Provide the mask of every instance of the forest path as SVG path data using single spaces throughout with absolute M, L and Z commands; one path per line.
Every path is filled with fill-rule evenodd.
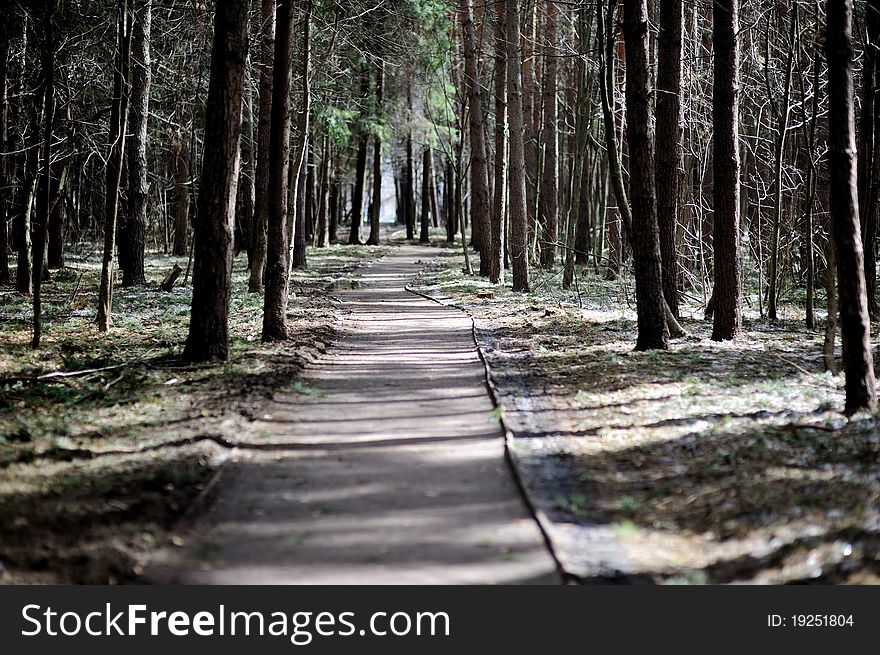
M 149 569 L 148 577 L 162 582 L 256 584 L 450 584 L 559 583 L 554 562 L 520 494 L 505 459 L 503 435 L 485 384 L 485 376 L 467 315 L 412 294 L 405 288 L 437 250 L 404 244 L 363 272 L 354 288 L 337 292 L 342 312 L 337 343 L 300 378 L 305 394 L 276 395 L 249 440 L 255 448 L 242 449 L 222 477 L 217 500 L 186 537 L 184 547 L 168 551 Z

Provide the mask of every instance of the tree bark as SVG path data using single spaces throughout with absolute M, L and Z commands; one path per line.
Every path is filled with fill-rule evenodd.
M 370 233 L 366 245 L 380 245 L 380 222 L 382 203 L 382 143 L 380 137 L 377 133 L 374 137 L 373 150 L 373 177 L 372 198 L 369 209 Z M 377 114 L 381 114 L 383 102 L 384 84 L 384 65 L 380 63 L 376 76 L 376 106 Z
M 658 63 L 656 105 L 657 122 L 655 159 L 656 179 L 662 182 L 657 185 L 658 218 L 663 276 L 664 296 L 672 314 L 679 318 L 679 265 L 676 243 L 681 181 L 681 64 L 683 19 L 682 0 L 660 0 L 660 32 L 658 42 Z
M 877 59 L 880 46 L 880 0 L 867 0 L 865 21 L 866 35 L 863 60 L 861 106 L 858 147 L 858 179 L 860 218 L 865 261 L 864 266 L 869 313 L 873 321 L 880 318 L 880 305 L 877 300 L 876 243 L 878 228 L 878 213 L 880 202 L 880 180 L 876 179 L 875 173 L 880 167 L 880 140 L 876 134 L 877 110 Z
M 491 244 L 495 237 L 492 233 L 490 219 L 489 181 L 485 137 L 485 121 L 477 60 L 477 45 L 473 17 L 473 0 L 460 0 L 460 10 L 464 48 L 465 76 L 468 101 L 469 136 L 470 137 L 471 205 L 472 228 L 477 240 L 475 244 L 480 252 L 480 276 L 490 277 Z
M 506 6 L 507 74 L 508 101 L 509 149 L 509 186 L 510 252 L 514 291 L 527 292 L 530 288 L 528 252 L 528 233 L 526 199 L 525 156 L 523 134 L 522 75 L 521 71 L 520 16 L 518 0 L 505 0 Z
M 127 149 L 128 203 L 127 211 L 120 223 L 119 236 L 119 263 L 122 270 L 122 286 L 146 285 L 144 265 L 148 197 L 149 191 L 147 156 L 147 136 L 151 79 L 150 40 L 152 13 L 152 0 L 133 0 L 131 45 L 132 49 L 131 76 L 131 89 L 129 103 L 130 144 Z
M 829 72 L 828 79 L 829 110 L 828 121 L 828 158 L 830 181 L 830 210 L 836 254 L 841 331 L 844 355 L 846 399 L 845 412 L 849 415 L 861 410 L 873 411 L 877 409 L 876 383 L 870 346 L 870 326 L 864 274 L 864 255 L 859 227 L 859 211 L 856 175 L 852 68 L 853 54 L 851 26 L 852 20 L 852 0 L 828 0 L 826 7 L 826 54 Z
M 203 159 L 197 210 L 198 222 L 194 231 L 194 245 L 193 292 L 189 333 L 183 355 L 187 361 L 227 360 L 228 356 L 228 319 L 232 277 L 234 218 L 239 177 L 241 120 L 245 66 L 248 49 L 248 0 L 227 0 L 218 4 L 215 15 L 210 78 L 206 108 Z
M 13 194 L 11 186 L 8 182 L 11 178 L 12 168 L 10 164 L 12 159 L 8 127 L 9 123 L 8 60 L 15 14 L 11 11 L 6 11 L 0 17 L 0 154 L 0 180 L 4 180 L 0 185 L 0 284 L 7 284 L 11 281 L 8 256 L 9 248 L 9 218 L 12 214 L 12 202 Z
M 495 126 L 494 141 L 495 147 L 494 180 L 491 222 L 492 239 L 489 256 L 490 263 L 489 278 L 495 284 L 504 284 L 504 265 L 505 219 L 507 214 L 508 174 L 507 160 L 508 156 L 507 69 L 505 27 L 505 8 L 503 0 L 495 0 L 493 4 L 494 17 L 495 77 L 494 83 L 495 101 Z
M 559 184 L 558 87 L 558 70 L 556 50 L 558 8 L 553 0 L 546 2 L 545 31 L 544 37 L 548 43 L 544 52 L 543 119 L 543 171 L 541 179 L 540 200 L 540 225 L 541 229 L 540 258 L 543 269 L 552 269 L 555 263 L 559 234 Z
M 174 182 L 173 201 L 173 222 L 174 236 L 172 248 L 172 254 L 176 256 L 185 256 L 187 252 L 187 232 L 189 224 L 190 192 L 189 188 L 191 183 L 190 170 L 190 154 L 185 142 L 174 135 L 170 144 L 172 177 Z
M 43 134 L 41 155 L 42 163 L 41 181 L 39 187 L 39 194 L 36 200 L 33 252 L 33 264 L 31 269 L 33 293 L 33 331 L 32 346 L 35 350 L 40 347 L 42 334 L 41 289 L 43 273 L 43 262 L 47 240 L 47 233 L 51 196 L 51 167 L 53 128 L 55 109 L 55 34 L 54 24 L 57 0 L 45 0 L 44 11 L 44 40 L 41 61 L 41 71 L 43 87 Z
M 115 254 L 118 206 L 125 149 L 125 138 L 128 117 L 129 73 L 129 63 L 131 39 L 130 0 L 122 0 L 119 5 L 118 48 L 111 113 L 110 150 L 106 170 L 103 258 L 98 300 L 98 327 L 100 332 L 107 332 L 112 324 L 112 308 L 113 286 L 115 274 Z M 35 256 L 35 269 L 37 260 Z
M 236 204 L 235 253 L 246 251 L 249 269 L 253 266 L 255 231 L 254 224 L 255 192 L 255 164 L 253 95 L 251 91 L 251 85 L 246 79 L 245 84 L 245 95 L 242 106 L 242 129 L 240 151 L 240 177 Z M 247 58 L 246 71 L 251 69 L 250 57 Z
M 427 146 L 423 152 L 421 213 L 420 220 L 420 243 L 425 244 L 430 243 L 430 217 L 431 207 L 430 203 L 431 187 L 431 180 L 432 160 L 431 149 Z
M 272 116 L 275 34 L 275 0 L 261 0 L 260 49 L 259 108 L 257 135 L 256 167 L 254 185 L 254 228 L 253 255 L 248 286 L 249 292 L 262 292 L 266 261 L 268 208 L 269 204 L 268 185 L 270 174 L 270 146 L 272 135 Z
M 269 175 L 267 189 L 267 252 L 265 274 L 264 314 L 262 336 L 263 341 L 273 341 L 286 340 L 288 335 L 286 319 L 288 298 L 289 267 L 288 263 L 289 245 L 287 237 L 288 205 L 288 184 L 290 161 L 291 56 L 295 17 L 292 7 L 292 0 L 279 0 L 277 6 L 273 61 L 274 59 L 268 162 Z
M 360 245 L 360 229 L 363 221 L 364 207 L 363 208 L 369 135 L 364 125 L 360 125 L 357 146 L 354 195 L 352 201 L 352 214 L 349 239 L 349 245 Z M 360 96 L 362 100 L 362 122 L 365 117 L 367 100 L 369 95 L 369 74 L 365 64 L 360 75 Z
M 713 37 L 715 50 L 713 100 L 714 146 L 713 158 L 714 236 L 714 268 L 715 284 L 713 293 L 715 305 L 712 339 L 718 341 L 735 339 L 741 330 L 740 213 L 740 160 L 738 139 L 739 119 L 739 0 L 716 0 L 713 6 Z
M 647 0 L 625 0 L 623 29 L 626 47 L 627 76 L 626 81 L 627 139 L 630 158 L 630 185 L 633 234 L 630 238 L 633 247 L 638 323 L 636 350 L 668 349 L 668 332 L 665 317 L 659 237 L 657 218 L 653 153 L 654 137 L 652 117 L 648 44 L 648 23 Z

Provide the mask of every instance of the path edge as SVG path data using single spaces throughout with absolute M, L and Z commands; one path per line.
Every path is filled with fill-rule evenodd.
M 520 495 L 531 516 L 535 520 L 559 576 L 562 584 L 579 584 L 580 580 L 577 576 L 567 571 L 557 553 L 552 537 L 552 521 L 538 506 L 537 502 L 527 487 L 519 458 L 513 446 L 516 436 L 505 420 L 503 407 L 500 402 L 500 395 L 492 377 L 491 368 L 477 338 L 477 330 L 475 317 L 468 309 L 455 303 L 447 302 L 412 288 L 411 283 L 404 286 L 405 291 L 440 305 L 458 310 L 467 316 L 471 323 L 471 336 L 484 370 L 484 381 L 491 401 L 498 414 L 498 420 L 504 435 L 504 456 Z

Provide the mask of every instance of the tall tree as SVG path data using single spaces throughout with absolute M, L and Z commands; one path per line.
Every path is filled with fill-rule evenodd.
M 520 13 L 518 0 L 506 0 L 506 23 L 505 30 L 507 45 L 508 130 L 509 134 L 509 194 L 510 254 L 514 291 L 527 292 L 530 288 L 528 252 L 528 233 L 526 200 L 525 153 L 523 136 L 522 69 L 520 38 Z
M 870 326 L 864 274 L 864 255 L 859 227 L 856 161 L 853 96 L 852 0 L 828 0 L 826 4 L 826 55 L 829 73 L 828 78 L 829 109 L 828 118 L 828 166 L 830 178 L 830 207 L 833 237 L 837 252 L 838 289 L 841 331 L 845 358 L 846 388 L 845 412 L 850 415 L 860 410 L 877 410 L 876 383 L 870 346 Z
M 432 179 L 433 158 L 431 148 L 426 146 L 423 151 L 422 184 L 420 226 L 420 243 L 427 244 L 430 242 L 430 231 L 431 195 L 432 191 L 431 187 Z
M 352 200 L 352 213 L 349 240 L 349 245 L 360 245 L 360 230 L 363 219 L 363 207 L 368 149 L 369 134 L 366 127 L 367 111 L 369 100 L 369 69 L 363 63 L 360 75 L 361 123 L 358 136 L 357 145 L 354 193 Z
M 715 306 L 712 339 L 718 341 L 734 339 L 741 331 L 740 212 L 740 160 L 738 139 L 739 119 L 739 0 L 714 0 L 713 9 L 714 74 L 713 101 L 714 149 L 713 155 L 714 237 L 715 278 L 714 299 Z
M 876 244 L 878 229 L 878 212 L 880 208 L 880 180 L 876 179 L 880 167 L 880 136 L 875 132 L 878 119 L 877 101 L 878 49 L 880 45 L 880 0 L 867 0 L 865 10 L 865 40 L 861 81 L 861 111 L 859 121 L 858 146 L 858 185 L 861 229 L 865 260 L 864 267 L 869 311 L 872 319 L 880 319 L 880 304 L 877 299 Z
M 120 222 L 119 237 L 119 256 L 123 286 L 146 284 L 144 265 L 148 194 L 149 190 L 147 156 L 147 136 L 151 79 L 150 38 L 152 15 L 152 0 L 133 0 L 133 12 L 131 43 L 131 89 L 129 99 L 129 124 L 130 142 L 127 149 L 128 201 L 127 211 Z
M 648 11 L 647 0 L 624 0 L 624 16 L 623 29 L 626 48 L 627 77 L 626 82 L 627 140 L 630 157 L 630 182 L 632 225 L 631 243 L 633 248 L 638 324 L 637 350 L 668 349 L 668 330 L 666 322 L 662 282 L 662 276 L 653 157 L 654 131 L 652 118 L 648 39 Z
M 369 209 L 370 233 L 366 245 L 380 245 L 380 222 L 382 202 L 382 140 L 378 132 L 374 135 L 373 152 L 373 178 L 372 197 Z M 376 110 L 377 115 L 381 114 L 383 102 L 384 84 L 384 65 L 380 62 L 376 75 L 376 88 L 375 92 Z
M 36 206 L 34 232 L 32 276 L 33 298 L 33 334 L 32 345 L 35 349 L 40 347 L 42 331 L 41 288 L 43 273 L 43 262 L 47 240 L 47 233 L 51 196 L 51 174 L 53 127 L 55 112 L 55 59 L 56 39 L 54 22 L 57 8 L 57 0 L 43 0 L 44 38 L 41 60 L 41 71 L 43 91 L 43 136 L 41 150 L 42 170 Z
M 272 114 L 274 42 L 275 34 L 275 0 L 262 0 L 260 16 L 260 66 L 259 89 L 259 110 L 257 130 L 257 144 L 255 182 L 255 195 L 253 229 L 253 256 L 248 286 L 249 292 L 258 292 L 262 290 L 266 259 L 266 239 L 268 208 L 268 185 L 270 173 L 270 157 L 269 153 L 272 134 L 271 118 Z
M 493 6 L 494 48 L 495 69 L 494 80 L 495 110 L 495 128 L 494 141 L 495 149 L 494 176 L 491 227 L 492 241 L 490 245 L 490 280 L 497 285 L 503 283 L 504 273 L 505 221 L 507 213 L 508 177 L 507 159 L 508 155 L 507 110 L 507 69 L 505 27 L 505 11 L 504 0 L 494 0 Z M 447 223 L 451 219 L 447 215 Z
M 480 252 L 480 275 L 488 277 L 490 273 L 491 244 L 494 237 L 491 231 L 489 185 L 486 142 L 486 130 L 478 65 L 477 43 L 473 17 L 473 0 L 460 0 L 460 13 L 462 25 L 462 36 L 464 44 L 465 80 L 467 90 L 469 130 L 471 156 L 470 160 L 471 182 L 471 216 L 474 233 L 478 241 L 476 245 Z
M 288 298 L 288 282 L 289 278 L 287 229 L 288 211 L 288 177 L 290 162 L 291 55 L 295 19 L 291 0 L 279 0 L 277 6 L 271 112 L 271 133 L 269 141 L 269 178 L 266 192 L 268 197 L 267 252 L 265 275 L 265 289 L 262 337 L 264 341 L 286 340 L 288 335 L 286 319 Z
M 210 78 L 206 108 L 203 159 L 197 210 L 199 219 L 194 231 L 193 293 L 189 331 L 183 357 L 190 361 L 224 360 L 228 359 L 228 319 L 232 274 L 234 216 L 239 175 L 241 118 L 244 83 L 244 70 L 248 49 L 248 0 L 227 0 L 218 4 L 215 12 Z
M 9 98 L 8 65 L 11 39 L 14 26 L 15 14 L 12 10 L 0 14 L 0 180 L 4 181 L 0 186 L 0 284 L 8 284 L 10 280 L 8 253 L 9 247 L 9 236 L 8 223 L 11 212 L 13 194 L 11 187 L 6 181 L 10 179 L 12 169 L 11 162 L 9 132 Z
M 118 8 L 117 51 L 110 121 L 110 150 L 106 167 L 104 214 L 104 234 L 102 264 L 98 301 L 98 327 L 101 332 L 107 332 L 112 324 L 112 305 L 115 274 L 115 259 L 117 220 L 119 204 L 119 196 L 122 177 L 128 119 L 129 75 L 130 67 L 131 27 L 130 0 L 121 0 Z
M 544 37 L 546 41 L 544 53 L 543 102 L 543 173 L 541 178 L 540 201 L 540 218 L 541 235 L 540 259 L 543 268 L 550 269 L 554 266 L 557 251 L 559 215 L 558 106 L 558 70 L 556 46 L 557 38 L 558 7 L 555 0 L 545 0 L 545 24 Z
M 664 296 L 673 315 L 679 318 L 679 305 L 677 236 L 681 173 L 681 68 L 683 19 L 682 0 L 660 0 L 660 30 L 658 42 L 658 70 L 657 74 L 655 162 L 657 185 L 658 221 L 662 263 Z

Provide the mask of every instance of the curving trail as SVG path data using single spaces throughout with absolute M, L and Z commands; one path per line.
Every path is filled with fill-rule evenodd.
M 307 394 L 276 395 L 252 438 L 258 449 L 241 451 L 221 480 L 217 501 L 193 528 L 184 548 L 169 550 L 150 570 L 151 579 L 189 583 L 278 584 L 452 584 L 559 583 L 556 569 L 539 530 L 523 502 L 504 457 L 503 435 L 485 385 L 484 373 L 467 315 L 406 292 L 405 287 L 432 255 L 432 249 L 403 245 L 362 273 L 356 288 L 337 293 L 343 312 L 338 343 L 301 377 Z

